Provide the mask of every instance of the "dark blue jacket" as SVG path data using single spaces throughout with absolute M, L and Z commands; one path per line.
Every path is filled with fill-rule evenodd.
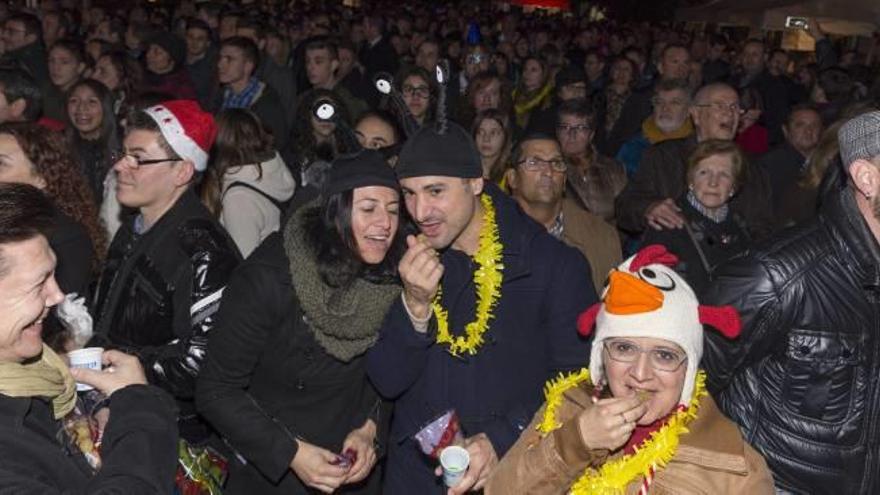
M 490 438 L 499 458 L 507 451 L 530 421 L 542 402 L 542 386 L 546 380 L 560 372 L 586 366 L 589 354 L 589 344 L 576 333 L 576 319 L 578 314 L 597 301 L 586 261 L 579 252 L 552 237 L 494 185 L 486 185 L 495 205 L 503 251 L 504 268 L 501 295 L 483 345 L 474 356 L 453 357 L 446 346 L 435 345 L 436 323 L 433 319 L 428 334 L 416 333 L 400 300 L 391 307 L 377 343 L 367 354 L 367 371 L 381 395 L 395 401 L 385 480 L 384 493 L 430 493 L 443 490 L 432 472 L 436 464 L 421 453 L 411 437 L 425 424 L 445 410 L 454 409 L 459 413 L 466 437 L 484 433 Z M 450 331 L 457 335 L 475 316 L 474 261 L 460 251 L 448 249 L 440 256 L 445 269 L 442 281 L 444 306 L 449 310 Z

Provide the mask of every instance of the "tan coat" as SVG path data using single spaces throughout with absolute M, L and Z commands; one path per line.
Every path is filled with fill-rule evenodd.
M 563 231 L 562 240 L 567 244 L 579 250 L 588 260 L 591 268 L 593 284 L 598 294 L 602 293 L 608 273 L 622 261 L 622 250 L 619 236 L 615 228 L 597 216 L 585 210 L 573 199 L 566 197 L 563 201 Z
M 667 466 L 657 472 L 649 493 L 656 495 L 667 494 L 697 494 L 718 495 L 727 494 L 772 495 L 774 491 L 772 477 L 762 456 L 746 443 L 734 423 L 724 417 L 710 397 L 705 397 L 699 410 L 698 417 L 689 427 L 690 432 L 680 436 L 680 444 L 673 458 Z M 564 494 L 588 466 L 599 467 L 609 458 L 607 450 L 590 448 L 583 443 L 578 427 L 577 418 L 581 412 L 592 406 L 589 387 L 583 386 L 567 391 L 557 414 L 563 424 L 561 428 L 542 438 L 536 428 L 544 413 L 544 407 L 539 410 L 532 422 L 515 444 L 507 453 L 491 476 L 485 488 L 486 495 L 541 494 Z M 643 478 L 637 478 L 627 487 L 626 494 L 637 494 Z

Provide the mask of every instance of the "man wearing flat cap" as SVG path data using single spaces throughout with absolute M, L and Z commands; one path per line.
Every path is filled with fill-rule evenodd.
M 553 238 L 495 186 L 484 181 L 478 151 L 466 131 L 453 123 L 420 129 L 402 148 L 397 169 L 407 209 L 421 234 L 407 237 L 408 248 L 398 269 L 405 289 L 391 308 L 375 345 L 367 355 L 367 370 L 380 394 L 395 401 L 384 490 L 385 494 L 437 493 L 443 490 L 436 461 L 423 454 L 412 438 L 425 424 L 451 408 L 457 412 L 470 456 L 469 470 L 450 493 L 458 494 L 481 489 L 489 473 L 527 425 L 540 404 L 543 379 L 581 366 L 590 346 L 574 334 L 577 315 L 597 300 L 583 255 Z
M 843 124 L 838 135 L 841 165 L 831 164 L 829 185 L 816 220 L 774 237 L 724 266 L 707 294 L 706 304 L 732 304 L 743 317 L 743 332 L 738 340 L 726 343 L 708 334 L 703 360 L 709 379 L 709 389 L 723 411 L 740 426 L 746 438 L 768 461 L 779 493 L 878 493 L 880 489 L 880 421 L 880 257 L 880 112 L 874 111 L 856 117 Z

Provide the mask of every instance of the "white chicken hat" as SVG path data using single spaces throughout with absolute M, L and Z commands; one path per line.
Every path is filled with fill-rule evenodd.
M 581 335 L 589 336 L 595 326 L 595 334 L 590 357 L 590 371 L 593 383 L 598 384 L 605 378 L 602 356 L 604 339 L 622 337 L 648 337 L 667 340 L 680 346 L 687 354 L 687 370 L 679 403 L 686 406 L 690 401 L 694 389 L 696 372 L 703 352 L 703 324 L 713 326 L 729 339 L 738 336 L 741 326 L 739 315 L 732 306 L 716 307 L 700 305 L 692 289 L 672 268 L 679 260 L 662 245 L 649 245 L 611 271 L 601 301 L 580 315 L 577 327 Z

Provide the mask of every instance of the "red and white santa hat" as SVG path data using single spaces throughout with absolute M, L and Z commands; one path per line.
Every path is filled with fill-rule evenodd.
M 660 245 L 649 245 L 611 271 L 601 302 L 586 310 L 578 319 L 578 330 L 586 337 L 596 328 L 590 359 L 590 371 L 593 382 L 597 384 L 604 380 L 603 352 L 605 340 L 610 338 L 647 337 L 666 340 L 675 343 L 684 350 L 687 356 L 687 369 L 679 404 L 687 405 L 692 397 L 697 369 L 703 352 L 703 324 L 714 327 L 729 339 L 738 336 L 741 324 L 738 313 L 731 306 L 717 307 L 700 305 L 691 287 L 672 268 L 679 260 Z
M 207 167 L 210 149 L 213 144 L 217 131 L 213 116 L 209 113 L 204 111 L 196 101 L 190 100 L 171 100 L 145 109 L 144 112 L 156 122 L 160 129 L 162 135 L 174 151 L 183 159 L 192 161 L 197 171 L 204 171 Z

